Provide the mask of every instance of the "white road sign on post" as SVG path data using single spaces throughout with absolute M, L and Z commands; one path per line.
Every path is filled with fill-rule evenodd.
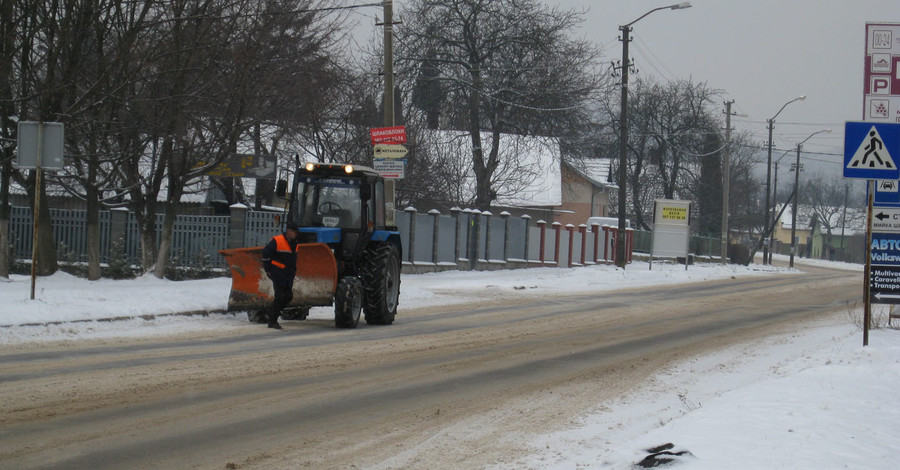
M 402 179 L 405 175 L 406 155 L 408 151 L 403 145 L 389 144 L 375 144 L 374 149 L 373 168 L 381 174 L 384 178 L 393 179 Z
M 47 122 L 19 121 L 17 128 L 17 166 L 22 169 L 31 169 L 40 168 L 46 170 L 59 170 L 63 168 L 64 160 L 63 152 L 64 144 L 64 124 L 57 122 Z
M 900 233 L 900 208 L 875 207 L 873 211 L 873 231 L 887 233 Z
M 38 245 L 40 221 L 40 199 L 42 184 L 42 170 L 61 170 L 64 163 L 63 151 L 64 145 L 64 124 L 57 122 L 43 122 L 19 121 L 17 127 L 17 164 L 19 168 L 35 170 L 35 199 L 33 213 L 32 255 L 31 270 L 31 300 L 35 300 L 36 274 L 36 268 L 38 264 Z

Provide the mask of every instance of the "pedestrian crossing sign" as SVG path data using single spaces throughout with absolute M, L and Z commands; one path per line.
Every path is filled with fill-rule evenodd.
M 845 130 L 844 177 L 877 180 L 900 179 L 900 170 L 897 165 L 900 161 L 900 124 L 888 123 L 858 122 L 846 122 Z

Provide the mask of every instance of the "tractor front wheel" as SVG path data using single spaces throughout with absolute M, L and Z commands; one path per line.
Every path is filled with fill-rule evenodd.
M 393 323 L 396 315 L 399 297 L 401 261 L 399 252 L 396 246 L 390 243 L 372 244 L 366 248 L 360 272 L 365 295 L 365 302 L 364 313 L 367 324 L 388 325 Z
M 335 317 L 335 324 L 337 328 L 356 328 L 359 322 L 362 307 L 363 289 L 359 279 L 350 275 L 341 279 L 338 284 L 334 295 Z

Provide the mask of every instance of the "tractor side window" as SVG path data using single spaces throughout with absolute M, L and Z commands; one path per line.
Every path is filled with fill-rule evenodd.
M 375 192 L 374 197 L 370 198 L 369 205 L 370 203 L 370 221 L 374 221 L 376 227 L 381 228 L 385 226 L 385 198 L 384 181 L 376 181 L 375 186 Z M 372 210 L 374 207 L 374 217 L 372 217 Z

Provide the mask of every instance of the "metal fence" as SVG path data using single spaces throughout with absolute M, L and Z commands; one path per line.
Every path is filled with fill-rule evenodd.
M 491 269 L 549 265 L 567 267 L 606 262 L 612 262 L 615 251 L 615 230 L 599 226 L 549 224 L 542 220 L 534 221 L 527 215 L 517 218 L 504 212 L 499 215 L 475 210 L 453 210 L 448 215 L 433 210 L 424 215 L 409 207 L 396 215 L 404 251 L 404 265 L 408 270 L 421 271 L 448 269 Z M 629 260 L 633 244 L 629 228 L 626 246 Z
M 171 257 L 181 266 L 210 265 L 216 267 L 225 267 L 224 260 L 217 254 L 218 250 L 228 248 L 230 228 L 228 216 L 178 215 L 173 229 Z M 134 214 L 122 211 L 99 211 L 100 263 L 109 263 L 112 256 L 121 256 L 130 264 L 139 265 L 141 257 L 141 244 L 137 220 Z M 87 262 L 87 219 L 85 210 L 49 209 L 54 237 L 62 255 L 76 262 Z M 11 207 L 10 238 L 18 258 L 30 260 L 33 240 L 33 221 L 30 207 Z M 158 244 L 162 230 L 165 214 L 157 214 L 156 219 L 156 239 Z M 114 245 L 118 245 L 122 253 L 114 253 Z M 124 219 L 119 223 L 113 223 L 116 218 Z M 119 226 L 118 233 L 115 226 Z
M 405 271 L 423 271 L 453 269 L 488 269 L 545 266 L 567 267 L 614 262 L 616 230 L 607 226 L 577 226 L 533 220 L 528 215 L 513 217 L 505 212 L 497 215 L 487 212 L 454 209 L 448 215 L 432 210 L 425 214 L 409 208 L 395 215 L 403 246 L 403 262 Z M 231 207 L 231 214 L 215 216 L 177 215 L 173 233 L 171 254 L 174 265 L 190 267 L 198 265 L 225 268 L 224 259 L 217 254 L 220 249 L 264 245 L 280 228 L 280 213 L 253 211 L 239 205 Z M 141 249 L 137 220 L 133 214 L 123 210 L 100 211 L 100 237 L 101 263 L 108 263 L 111 256 L 120 256 L 133 265 L 140 265 Z M 87 261 L 86 210 L 50 209 L 55 241 L 64 248 L 68 260 Z M 32 221 L 30 208 L 12 207 L 9 233 L 19 259 L 30 259 L 32 239 Z M 651 232 L 636 232 L 629 229 L 625 242 L 629 262 L 634 251 L 650 253 Z M 720 241 L 716 238 L 692 237 L 690 247 L 692 253 L 703 256 L 718 257 Z M 156 241 L 160 238 L 164 217 L 161 213 L 156 220 Z M 121 248 L 120 255 L 112 252 Z

